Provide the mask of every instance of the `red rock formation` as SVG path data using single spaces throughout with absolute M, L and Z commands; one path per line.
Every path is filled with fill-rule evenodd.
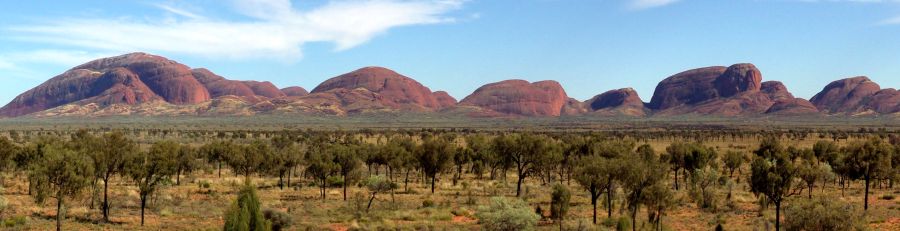
M 410 78 L 388 69 L 380 67 L 367 67 L 329 79 L 317 86 L 309 95 L 313 95 L 331 92 L 330 94 L 335 94 L 336 99 L 340 99 L 336 103 L 346 106 L 348 101 L 362 103 L 356 99 L 357 94 L 346 95 L 342 94 L 350 91 L 332 91 L 339 89 L 351 90 L 362 89 L 373 93 L 377 96 L 372 99 L 373 108 L 384 107 L 394 109 L 416 111 L 433 111 L 443 108 L 442 103 L 437 99 L 432 91 L 418 82 Z M 357 106 L 360 108 L 365 108 L 365 106 Z
M 291 97 L 298 96 L 304 96 L 308 94 L 309 94 L 307 90 L 301 87 L 297 86 L 291 86 L 293 87 L 289 87 L 281 89 L 282 92 L 287 96 L 293 96 Z
M 818 112 L 802 99 L 795 98 L 780 81 L 762 82 L 762 74 L 753 64 L 736 64 L 727 68 L 723 67 L 710 67 L 687 71 L 668 78 L 659 84 L 649 106 L 650 108 L 658 110 L 657 114 L 666 115 L 691 114 L 733 116 L 758 115 L 768 113 L 789 114 L 793 113 L 804 114 L 809 114 Z
M 652 109 L 657 110 L 663 110 L 684 105 L 691 105 L 699 103 L 719 97 L 713 82 L 726 71 L 726 67 L 717 66 L 719 67 L 710 67 L 691 70 L 680 73 L 665 79 L 658 84 L 649 104 L 647 106 Z
M 646 114 L 644 104 L 634 89 L 630 88 L 625 88 L 621 89 L 608 91 L 596 96 L 585 102 L 585 105 L 592 111 L 596 111 L 611 112 L 603 114 L 616 114 L 634 116 L 643 116 Z
M 250 87 L 239 81 L 228 80 L 223 77 L 217 75 L 204 68 L 199 68 L 192 71 L 194 77 L 207 88 L 212 98 L 217 98 L 227 96 L 252 97 L 256 95 Z
M 507 80 L 499 82 L 488 84 L 481 87 L 461 101 L 459 105 L 479 107 L 503 114 L 529 116 L 558 116 L 562 114 L 563 108 L 566 105 L 569 98 L 559 83 L 555 81 L 543 81 L 532 83 L 522 80 Z
M 761 83 L 762 77 L 760 71 L 752 64 L 736 64 L 727 68 L 726 71 L 715 80 L 714 84 L 718 93 L 719 97 L 730 97 L 742 92 L 755 91 L 759 91 L 761 87 Z
M 810 102 L 822 111 L 828 113 L 852 113 L 864 111 L 868 109 L 889 107 L 897 105 L 866 105 L 870 98 L 881 90 L 880 86 L 866 77 L 862 76 L 834 81 L 829 84 L 820 92 L 813 97 Z M 883 96 L 878 98 L 885 98 Z
M 456 99 L 448 94 L 447 92 L 443 91 L 438 91 L 433 93 L 433 95 L 437 101 L 441 108 L 447 108 L 455 106 L 458 103 Z
M 186 66 L 171 60 L 166 59 L 162 57 L 143 53 L 132 53 L 130 54 L 96 60 L 73 68 L 73 70 L 82 69 L 104 73 L 114 68 L 123 68 L 127 69 L 140 77 L 141 81 L 149 87 L 154 92 L 170 103 L 175 104 L 194 104 L 206 101 L 210 99 L 209 93 L 205 87 L 193 77 L 191 69 Z
M 270 98 L 275 98 L 284 97 L 287 95 L 279 89 L 273 84 L 267 81 L 261 81 L 263 82 L 255 81 L 240 81 L 246 85 L 252 90 L 255 95 Z

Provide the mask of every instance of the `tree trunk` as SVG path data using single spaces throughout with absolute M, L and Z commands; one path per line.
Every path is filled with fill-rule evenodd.
M 373 192 L 371 197 L 369 201 L 366 209 L 366 213 L 368 213 L 372 204 L 373 200 L 375 199 L 376 193 Z
M 636 220 L 637 220 L 636 216 L 638 208 L 639 207 L 635 205 L 631 212 L 632 228 L 633 231 L 636 231 Z
M 868 199 L 869 195 L 870 179 L 869 174 L 866 174 L 865 177 L 865 186 L 864 205 L 864 211 L 867 211 L 868 207 Z
M 521 194 L 521 187 L 523 183 L 524 179 L 524 175 L 521 170 L 520 172 L 518 178 L 517 182 L 517 186 L 516 197 L 519 197 Z
M 56 230 L 59 231 L 61 230 L 61 222 L 63 214 L 62 208 L 63 202 L 63 196 L 61 192 L 58 192 L 57 195 L 57 207 L 56 226 Z
M 675 190 L 677 191 L 679 190 L 679 186 L 678 177 L 679 169 L 676 169 L 675 172 L 674 176 L 675 178 Z
M 218 164 L 217 170 L 218 168 L 218 178 L 222 178 L 221 177 L 222 161 L 216 161 L 218 162 L 217 166 Z
M 103 201 L 101 207 L 103 214 L 103 218 L 105 222 L 109 222 L 109 210 L 110 208 L 108 200 L 108 184 L 109 178 L 107 177 L 108 178 L 104 180 L 104 194 Z
M 612 200 L 612 187 L 607 187 L 607 200 L 608 218 L 611 218 L 612 216 L 613 207 Z
M 431 179 L 431 193 L 434 194 L 435 190 L 436 175 L 438 174 L 434 174 Z
M 345 176 L 344 179 L 342 186 L 343 184 L 343 200 L 346 201 L 347 201 L 347 179 Z
M 288 172 L 287 181 L 287 185 L 290 190 L 291 188 L 291 176 L 293 175 L 293 171 L 294 167 L 291 167 Z
M 781 202 L 779 201 L 775 203 L 776 207 L 776 213 L 775 226 L 775 230 L 778 231 L 780 230 L 780 214 Z
M 591 192 L 591 201 L 593 208 L 593 224 L 597 225 L 597 202 L 599 195 L 593 192 Z
M 146 205 L 146 198 L 147 196 L 142 194 L 140 197 L 141 202 L 141 213 L 140 211 L 141 219 L 141 226 L 144 226 L 144 216 Z
M 408 188 L 409 178 L 409 174 L 411 170 L 409 169 L 407 169 L 405 176 L 404 183 L 404 187 L 406 192 L 409 192 L 409 186 Z
M 182 170 L 180 169 L 176 171 L 176 185 L 180 185 L 180 177 Z

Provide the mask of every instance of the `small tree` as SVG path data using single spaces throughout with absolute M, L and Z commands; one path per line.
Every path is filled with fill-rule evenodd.
M 846 149 L 847 154 L 843 162 L 846 166 L 848 171 L 847 174 L 852 179 L 864 180 L 865 185 L 864 210 L 868 210 L 868 201 L 870 182 L 874 179 L 888 178 L 892 171 L 892 156 L 894 153 L 893 147 L 879 138 L 873 137 L 867 141 L 850 144 Z
M 320 186 L 320 192 L 323 202 L 326 198 L 327 179 L 340 167 L 333 162 L 333 158 L 330 153 L 321 149 L 312 149 L 315 151 L 306 157 L 308 165 L 305 172 Z
M 226 212 L 225 217 L 225 222 L 224 231 L 266 231 L 271 230 L 271 225 L 264 217 L 261 208 L 260 202 L 255 187 L 249 184 L 249 182 L 243 186 L 238 194 L 238 198 L 232 204 Z
M 643 193 L 642 203 L 646 205 L 649 214 L 650 220 L 655 226 L 655 230 L 662 230 L 662 224 L 661 226 L 662 218 L 668 209 L 675 205 L 675 201 L 672 190 L 661 182 L 658 183 L 648 188 L 644 194 Z
M 728 151 L 724 156 L 723 161 L 725 165 L 729 172 L 729 177 L 733 177 L 735 171 L 739 169 L 744 162 L 744 155 L 742 152 L 734 151 Z
M 343 180 L 342 184 L 344 201 L 347 201 L 347 193 L 348 185 L 356 183 L 360 180 L 361 176 L 358 172 L 362 166 L 362 162 L 359 158 L 356 151 L 359 150 L 356 146 L 333 145 L 328 149 L 334 156 L 334 161 L 338 166 L 338 170 Z
M 417 151 L 417 157 L 420 168 L 425 173 L 426 177 L 431 178 L 431 192 L 434 193 L 436 184 L 436 179 L 438 174 L 446 170 L 451 162 L 455 148 L 455 147 L 446 140 L 439 137 L 433 137 L 425 140 L 421 146 L 420 145 Z
M 541 164 L 544 162 L 544 158 L 549 158 L 552 151 L 554 147 L 551 140 L 547 136 L 524 134 L 517 134 L 513 135 L 508 135 L 495 139 L 495 144 L 496 152 L 501 155 L 504 160 L 510 163 L 516 168 L 518 180 L 517 179 L 516 197 L 521 196 L 521 187 L 525 180 L 529 175 L 540 171 Z
M 517 198 L 510 198 L 496 197 L 491 199 L 490 205 L 480 208 L 476 215 L 484 230 L 495 231 L 525 231 L 534 230 L 534 227 L 540 218 L 540 216 L 532 211 L 530 207 L 523 201 Z
M 608 217 L 611 217 L 613 208 L 612 199 L 612 195 L 614 192 L 614 185 L 620 175 L 620 170 L 619 165 L 612 160 L 596 155 L 586 157 L 579 161 L 580 165 L 576 168 L 574 177 L 577 183 L 589 192 L 591 203 L 593 207 L 593 223 L 597 225 L 597 201 L 603 192 L 607 192 L 607 199 Z
M 64 216 L 64 204 L 65 199 L 78 195 L 85 187 L 89 186 L 93 177 L 93 167 L 89 158 L 73 151 L 57 145 L 53 145 L 45 149 L 44 155 L 39 158 L 32 166 L 29 176 L 32 186 L 35 190 L 34 197 L 38 203 L 43 203 L 45 199 L 51 197 L 57 199 L 57 208 L 56 225 L 57 231 L 61 230 L 61 222 Z
M 126 163 L 126 169 L 127 175 L 133 179 L 137 185 L 139 190 L 141 213 L 141 226 L 144 226 L 144 216 L 147 200 L 152 193 L 156 192 L 159 186 L 165 182 L 171 182 L 170 176 L 176 173 L 176 159 L 179 149 L 179 144 L 171 141 L 161 141 L 152 145 L 149 151 L 140 155 L 136 155 Z
M 557 221 L 561 230 L 563 230 L 563 222 L 567 214 L 569 209 L 569 205 L 571 197 L 571 193 L 567 187 L 561 184 L 558 184 L 553 187 L 553 191 L 551 197 L 551 218 Z
M 785 229 L 791 231 L 798 230 L 866 230 L 865 223 L 860 211 L 852 206 L 835 200 L 820 198 L 814 199 L 804 200 L 794 203 L 786 210 L 785 217 Z
M 260 172 L 265 165 L 264 164 L 267 159 L 272 157 L 274 152 L 268 143 L 258 139 L 253 141 L 248 146 L 242 146 L 239 151 L 230 153 L 232 154 L 228 159 L 228 163 L 235 172 L 245 177 L 245 181 L 249 181 L 252 174 Z
M 650 187 L 662 180 L 665 174 L 665 169 L 661 163 L 654 159 L 650 159 L 634 156 L 628 156 L 622 159 L 622 183 L 623 187 L 627 193 L 626 201 L 629 206 L 632 219 L 632 229 L 636 231 L 636 217 L 640 204 L 644 202 L 644 195 Z
M 104 221 L 109 221 L 109 217 L 110 205 L 108 199 L 108 189 L 110 178 L 116 174 L 120 174 L 124 169 L 126 161 L 134 155 L 137 151 L 137 147 L 135 143 L 120 132 L 112 132 L 114 133 L 105 134 L 100 141 L 100 146 L 99 151 L 92 155 L 96 171 L 96 175 L 104 181 L 103 198 L 101 207 Z
M 381 175 L 375 175 L 369 177 L 366 181 L 366 187 L 371 194 L 368 204 L 366 208 L 366 212 L 368 212 L 375 198 L 378 193 L 386 193 L 394 189 L 397 186 L 391 182 L 385 177 Z
M 181 175 L 192 172 L 198 166 L 197 162 L 199 154 L 198 150 L 192 147 L 188 146 L 181 146 L 177 154 L 176 167 L 176 171 L 175 175 L 176 179 L 176 185 L 180 185 L 180 181 Z
M 758 150 L 754 153 L 758 154 L 754 159 L 751 165 L 750 187 L 752 192 L 756 194 L 765 196 L 769 202 L 775 204 L 776 208 L 776 220 L 775 224 L 776 230 L 780 230 L 780 214 L 783 200 L 788 197 L 797 194 L 791 190 L 797 171 L 787 153 L 781 146 L 776 139 L 770 138 L 765 140 Z

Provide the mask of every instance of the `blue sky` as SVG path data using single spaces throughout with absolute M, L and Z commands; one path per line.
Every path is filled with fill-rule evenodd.
M 832 80 L 861 75 L 868 76 L 885 87 L 900 87 L 900 0 L 476 0 L 376 0 L 372 1 L 328 0 L 297 1 L 279 0 L 117 1 L 99 0 L 71 1 L 0 1 L 0 101 L 4 102 L 75 65 L 100 57 L 140 51 L 161 55 L 193 67 L 205 67 L 231 79 L 268 80 L 281 87 L 297 85 L 309 89 L 328 78 L 366 66 L 386 66 L 415 79 L 434 90 L 445 90 L 460 100 L 483 84 L 514 78 L 536 81 L 550 79 L 560 81 L 571 97 L 584 100 L 610 89 L 633 87 L 648 102 L 658 81 L 686 69 L 746 62 L 754 63 L 762 70 L 764 80 L 782 80 L 797 97 L 809 98 Z

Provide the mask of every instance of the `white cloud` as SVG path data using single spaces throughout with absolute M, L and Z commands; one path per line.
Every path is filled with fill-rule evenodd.
M 659 7 L 671 4 L 680 1 L 678 0 L 630 0 L 630 5 L 629 3 L 630 8 L 638 10 Z
M 182 16 L 184 20 L 146 20 L 97 18 L 91 19 L 64 19 L 8 28 L 11 37 L 22 41 L 48 43 L 109 52 L 122 52 L 141 51 L 174 53 L 210 57 L 243 58 L 273 58 L 295 60 L 301 57 L 302 45 L 312 42 L 332 42 L 338 50 L 348 49 L 364 43 L 392 28 L 403 26 L 453 22 L 453 18 L 445 16 L 448 12 L 460 8 L 465 0 L 378 0 L 350 1 L 332 0 L 319 7 L 306 11 L 300 11 L 294 8 L 289 0 L 234 0 L 234 8 L 238 13 L 248 16 L 250 20 L 233 20 L 211 19 L 168 5 L 158 7 L 168 12 Z
M 4 60 L 13 66 L 19 66 L 15 64 L 27 63 L 34 63 L 51 64 L 69 67 L 85 63 L 92 60 L 113 55 L 108 53 L 94 53 L 82 51 L 58 50 L 33 50 L 35 51 L 21 52 L 16 52 L 0 54 L 0 68 Z

